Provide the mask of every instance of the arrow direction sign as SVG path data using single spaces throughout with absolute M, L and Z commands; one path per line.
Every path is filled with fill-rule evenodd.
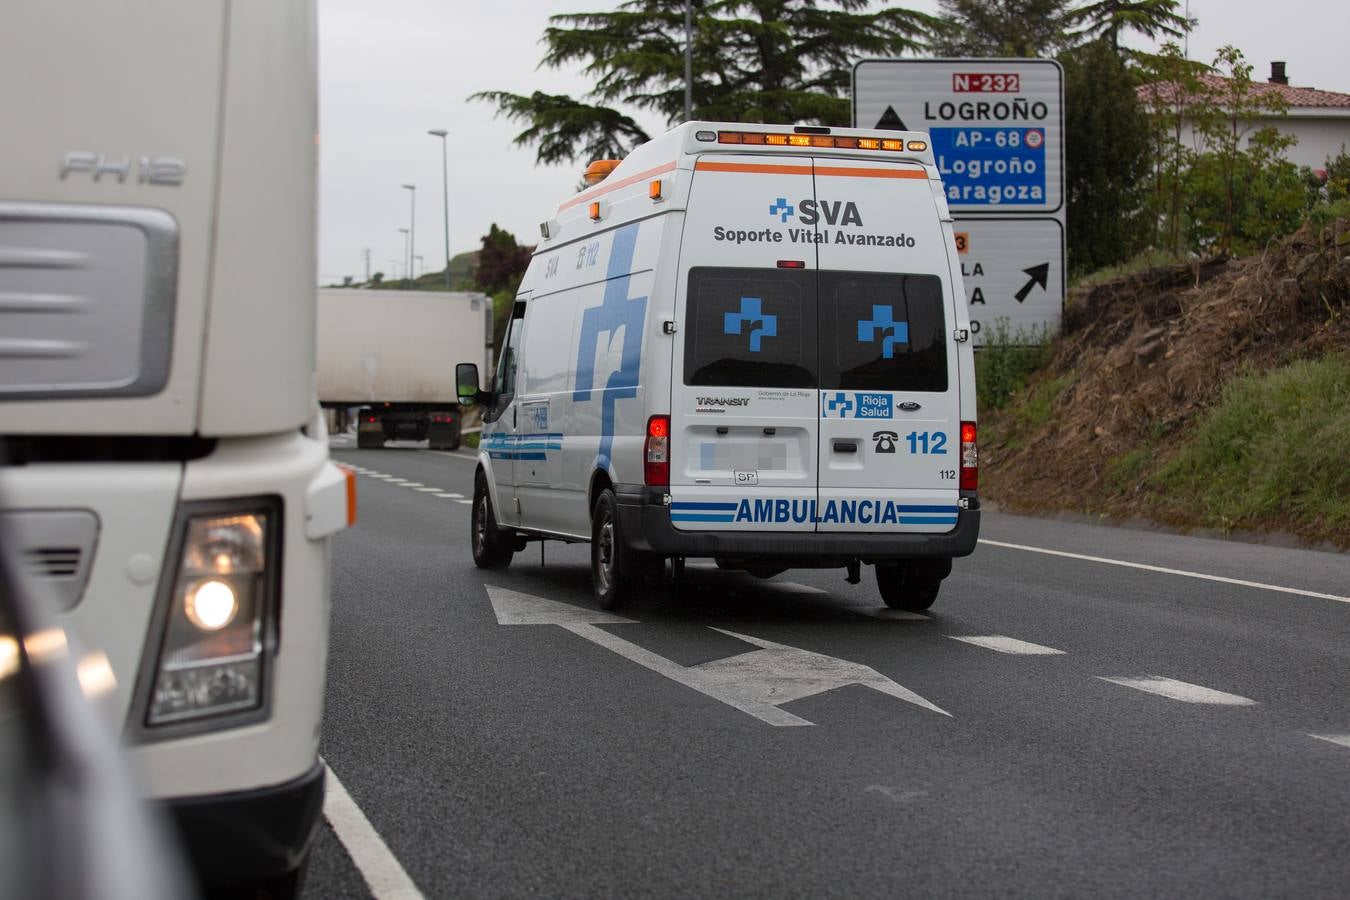
M 1015 293 L 1015 298 L 1018 303 L 1023 303 L 1032 290 L 1034 286 L 1039 285 L 1043 290 L 1047 288 L 1049 273 L 1049 263 L 1047 262 L 1021 270 L 1031 278 Z
M 595 626 L 602 624 L 630 624 L 635 621 L 601 611 L 572 606 L 490 585 L 487 590 L 500 625 L 556 625 L 674 681 L 777 727 L 808 726 L 814 724 L 780 708 L 784 704 L 848 685 L 860 685 L 942 715 L 951 715 L 932 703 L 867 666 L 725 630 L 713 629 L 761 648 L 688 668 Z

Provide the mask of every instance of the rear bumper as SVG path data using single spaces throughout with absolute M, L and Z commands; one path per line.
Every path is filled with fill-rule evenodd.
M 671 522 L 669 509 L 664 502 L 665 489 L 620 485 L 616 492 L 621 533 L 632 548 L 668 556 L 717 557 L 795 562 L 798 567 L 841 565 L 855 559 L 867 562 L 932 558 L 952 558 L 970 555 L 977 544 L 980 514 L 978 499 L 973 492 L 961 492 L 972 508 L 959 510 L 956 526 L 951 531 L 939 534 L 911 533 L 692 532 L 677 530 Z
M 199 880 L 210 886 L 251 883 L 283 876 L 298 869 L 310 847 L 322 807 L 324 792 L 324 767 L 318 762 L 298 779 L 278 785 L 241 792 L 166 800 L 162 802 L 175 827 Z

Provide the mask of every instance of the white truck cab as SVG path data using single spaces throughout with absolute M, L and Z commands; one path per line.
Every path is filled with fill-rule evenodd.
M 48 601 L 55 624 L 107 658 L 109 702 L 122 721 L 124 741 L 151 797 L 168 808 L 204 883 L 266 883 L 274 896 L 293 890 L 321 809 L 324 771 L 316 753 L 323 706 L 329 612 L 327 537 L 349 524 L 355 508 L 350 476 L 331 463 L 314 387 L 316 104 L 315 10 L 312 0 L 203 0 L 195 2 L 44 0 L 7 6 L 0 42 L 0 119 L 6 123 L 5 165 L 0 172 L 0 522 L 21 553 L 21 577 Z
M 861 564 L 872 564 L 885 603 L 910 610 L 931 606 L 954 558 L 973 552 L 978 532 L 976 413 L 973 353 L 950 217 L 926 134 L 693 122 L 639 147 L 593 186 L 563 203 L 548 221 L 520 290 L 495 376 L 484 392 L 468 365 L 458 375 L 464 397 L 486 403 L 473 522 L 474 554 L 479 566 L 502 565 L 530 539 L 591 540 L 596 597 L 603 607 L 621 603 L 636 576 L 694 556 L 767 577 L 792 567 L 844 567 L 856 582 Z

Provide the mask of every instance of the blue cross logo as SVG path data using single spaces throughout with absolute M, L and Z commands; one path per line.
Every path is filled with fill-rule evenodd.
M 741 335 L 743 325 L 749 325 L 749 350 L 758 353 L 761 349 L 761 338 L 766 337 L 775 337 L 777 316 L 762 312 L 762 302 L 761 298 L 741 297 L 739 312 L 728 312 L 724 314 L 724 334 Z
M 780 221 L 784 223 L 794 214 L 795 210 L 794 206 L 787 201 L 785 197 L 779 197 L 774 204 L 770 205 L 769 210 L 769 214 L 780 216 Z
M 826 398 L 826 417 L 829 417 L 829 413 L 836 413 L 838 418 L 847 418 L 849 413 L 853 411 L 854 407 L 854 402 L 847 393 L 841 392 L 837 392 Z
M 896 322 L 893 317 L 894 311 L 892 306 L 872 305 L 872 318 L 858 321 L 857 339 L 859 343 L 872 343 L 878 334 L 882 334 L 882 356 L 886 359 L 893 359 L 895 344 L 908 344 L 908 322 Z

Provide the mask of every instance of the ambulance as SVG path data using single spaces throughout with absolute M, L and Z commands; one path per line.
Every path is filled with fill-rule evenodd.
M 473 556 L 478 567 L 502 567 L 531 540 L 589 541 L 595 597 L 601 608 L 616 608 L 648 577 L 678 571 L 689 557 L 768 578 L 790 568 L 840 568 L 857 584 L 863 564 L 872 566 L 882 600 L 894 609 L 919 610 L 931 606 L 955 559 L 974 551 L 979 526 L 976 402 L 972 342 L 950 215 L 926 134 L 837 128 L 690 122 L 634 150 L 625 160 L 592 163 L 586 189 L 562 203 L 547 221 L 515 302 L 495 372 L 485 388 L 473 363 L 457 367 L 460 399 L 485 407 L 470 526 Z

